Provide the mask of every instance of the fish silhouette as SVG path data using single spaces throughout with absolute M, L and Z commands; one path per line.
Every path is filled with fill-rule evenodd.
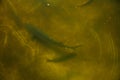
M 47 35 L 42 31 L 38 29 L 34 26 L 31 24 L 27 24 L 27 22 L 24 26 L 28 32 L 40 42 L 44 43 L 45 44 L 52 45 L 58 47 L 56 46 L 60 47 L 74 49 L 79 47 L 82 45 L 73 46 L 69 46 L 62 44 L 64 43 L 58 42 L 56 41 Z

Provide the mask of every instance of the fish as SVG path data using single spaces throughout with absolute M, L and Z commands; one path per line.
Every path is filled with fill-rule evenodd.
M 36 40 L 45 44 L 56 46 L 66 48 L 74 49 L 79 47 L 82 45 L 73 46 L 69 46 L 65 45 L 61 42 L 58 42 L 53 39 L 46 34 L 41 30 L 40 30 L 33 25 L 28 23 L 25 23 L 24 26 L 29 33 L 36 39 L 38 39 Z
M 71 54 L 65 54 L 59 57 L 53 58 L 55 59 L 47 59 L 47 62 L 54 62 L 55 63 L 68 61 L 68 60 L 72 59 L 78 55 L 74 53 L 69 53 Z

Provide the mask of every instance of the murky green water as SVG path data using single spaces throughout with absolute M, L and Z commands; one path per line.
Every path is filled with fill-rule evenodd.
M 120 22 L 120 14 L 119 16 L 120 11 L 119 6 L 120 2 L 117 0 L 59 0 L 16 0 L 18 1 L 12 0 L 5 0 L 1 1 L 0 8 L 0 80 L 119 80 L 119 62 L 120 34 L 119 30 L 120 25 L 119 20 Z

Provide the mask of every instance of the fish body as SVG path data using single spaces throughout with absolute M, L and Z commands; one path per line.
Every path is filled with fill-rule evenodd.
M 25 24 L 24 26 L 30 34 L 34 37 L 39 41 L 45 43 L 43 44 L 47 44 L 56 46 L 61 47 L 74 49 L 75 48 L 80 47 L 80 45 L 71 47 L 71 46 L 64 45 L 63 43 L 59 42 L 56 41 L 47 35 L 42 31 L 38 29 L 34 26 L 31 24 Z
M 69 60 L 75 57 L 77 54 L 73 53 L 69 54 L 65 55 L 67 54 L 65 54 L 59 57 L 60 58 L 49 59 L 46 61 L 51 62 L 56 62 L 54 63 L 60 62 L 64 62 Z

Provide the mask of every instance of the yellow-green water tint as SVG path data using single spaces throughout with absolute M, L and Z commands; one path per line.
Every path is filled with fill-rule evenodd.
M 118 74 L 119 70 L 118 54 L 120 53 L 119 49 L 120 47 L 119 28 L 120 24 L 119 21 L 120 17 L 119 12 L 120 12 L 119 5 L 119 0 L 93 0 L 87 4 L 87 0 L 49 0 L 16 0 L 18 1 L 10 0 L 4 0 L 0 6 L 0 44 L 0 79 L 3 80 L 97 80 L 119 80 Z M 11 2 L 13 7 L 23 24 L 26 23 L 34 25 L 37 29 L 41 30 L 50 37 L 54 40 L 71 46 L 82 44 L 83 46 L 78 48 L 73 51 L 66 49 L 59 49 L 68 54 L 71 52 L 75 52 L 76 56 L 73 58 L 66 61 L 50 62 L 46 60 L 51 59 L 59 59 L 59 55 L 57 55 L 58 52 L 55 50 L 45 46 L 41 43 L 36 41 L 37 40 L 32 40 L 31 35 L 24 27 L 25 26 L 19 27 L 13 17 L 11 17 L 9 9 L 6 3 L 7 1 Z M 82 6 L 83 2 L 87 5 Z

